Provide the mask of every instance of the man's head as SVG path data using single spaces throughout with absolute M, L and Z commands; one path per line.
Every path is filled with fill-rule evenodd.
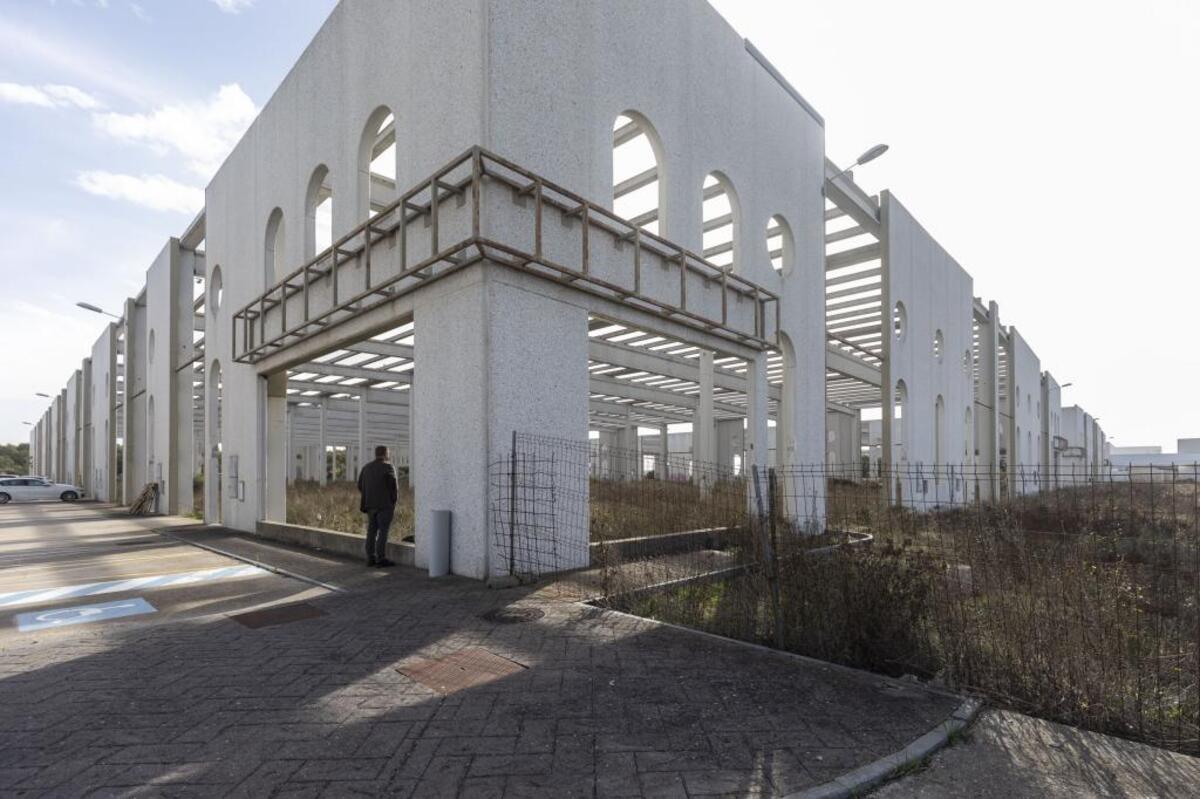
M 376 460 L 387 460 L 389 453 L 387 446 L 376 446 L 374 451 Z

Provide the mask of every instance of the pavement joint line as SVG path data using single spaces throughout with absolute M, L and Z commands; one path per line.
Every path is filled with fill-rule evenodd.
M 153 531 L 169 539 L 249 564 L 273 573 L 300 581 L 336 593 L 346 593 L 345 588 L 328 583 L 279 567 L 209 545 L 190 540 L 168 532 L 164 528 Z

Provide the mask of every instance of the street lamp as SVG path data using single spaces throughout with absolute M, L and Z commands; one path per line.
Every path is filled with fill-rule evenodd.
M 106 311 L 92 304 L 84 302 L 77 302 L 76 306 L 85 310 L 100 314 L 106 315 L 119 320 L 123 317 L 121 317 Z
M 837 173 L 827 180 L 832 181 L 843 176 L 854 168 L 865 164 L 878 158 L 888 151 L 889 147 L 887 144 L 877 144 L 860 155 L 853 164 Z
M 22 421 L 21 423 L 24 425 L 29 426 L 33 426 L 33 424 L 31 422 L 27 421 Z
M 36 391 L 35 396 L 46 398 L 52 398 L 51 395 L 41 392 L 37 392 Z
M 1060 385 L 1060 389 L 1064 389 L 1073 385 L 1073 382 L 1068 382 Z

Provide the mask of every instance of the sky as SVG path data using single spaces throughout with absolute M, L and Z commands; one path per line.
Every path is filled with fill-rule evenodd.
M 1117 445 L 1157 444 L 1172 452 L 1176 437 L 1200 436 L 1200 358 L 1197 354 L 1200 258 L 1191 244 L 1200 174 L 1200 3 L 1193 0 L 1015 0 L 989 4 L 944 0 L 712 0 L 728 21 L 754 43 L 825 118 L 827 154 L 842 165 L 878 141 L 891 145 L 887 155 L 855 171 L 858 183 L 871 192 L 889 188 L 974 278 L 975 295 L 999 302 L 1001 321 L 1017 328 L 1065 389 L 1064 405 L 1079 403 L 1096 416 Z M 332 9 L 335 0 L 0 0 L 0 301 L 0 441 L 24 441 L 47 404 L 35 392 L 57 393 L 99 336 L 105 320 L 74 306 L 81 299 L 118 313 L 169 236 L 181 234 L 201 206 L 204 185 Z

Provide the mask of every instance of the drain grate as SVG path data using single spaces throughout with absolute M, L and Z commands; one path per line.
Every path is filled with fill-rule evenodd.
M 253 629 L 279 625 L 319 617 L 325 615 L 324 611 L 308 603 L 296 603 L 242 613 L 230 616 L 234 620 L 247 627 Z
M 519 608 L 507 607 L 494 609 L 483 614 L 481 618 L 487 621 L 503 624 L 513 624 L 530 622 L 543 618 L 545 612 L 536 608 Z
M 397 671 L 438 693 L 448 695 L 463 690 L 487 684 L 524 671 L 528 667 L 479 647 L 470 647 L 440 658 L 420 660 L 396 668 Z

